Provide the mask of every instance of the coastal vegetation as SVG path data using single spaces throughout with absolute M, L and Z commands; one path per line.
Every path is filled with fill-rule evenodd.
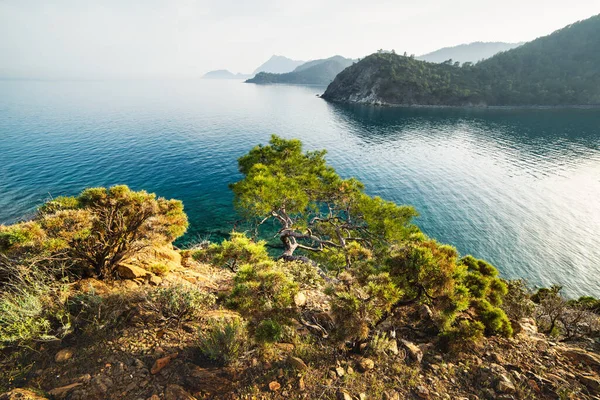
M 595 16 L 586 20 L 575 23 L 553 33 L 475 64 L 448 60 L 441 64 L 437 64 L 420 61 L 408 56 L 382 52 L 370 55 L 354 65 L 341 72 L 329 86 L 322 97 L 332 101 L 395 105 L 468 106 L 523 106 L 600 105 L 600 71 L 596 68 L 600 46 L 600 16 Z
M 255 76 L 247 80 L 246 83 L 271 84 L 279 83 L 286 84 L 297 84 L 328 85 L 336 76 L 336 75 L 352 64 L 355 61 L 339 56 L 335 56 L 327 59 L 309 61 L 297 67 L 292 71 L 287 73 L 276 73 L 260 72 Z
M 120 186 L 86 189 L 76 197 L 61 197 L 47 201 L 30 220 L 0 227 L 0 388 L 16 399 L 22 386 L 37 390 L 32 396 L 75 399 L 98 398 L 190 399 L 197 398 L 387 398 L 593 398 L 600 393 L 598 343 L 600 335 L 599 301 L 591 297 L 565 300 L 559 286 L 531 291 L 523 281 L 505 281 L 493 265 L 426 236 L 413 222 L 416 210 L 368 195 L 359 180 L 339 176 L 326 160 L 326 151 L 304 151 L 301 141 L 273 136 L 268 144 L 256 146 L 239 159 L 240 181 L 231 184 L 235 207 L 248 222 L 246 231 L 232 231 L 230 238 L 220 243 L 202 242 L 181 250 L 172 245 L 188 228 L 182 203 Z M 261 239 L 275 233 L 280 243 L 274 249 Z

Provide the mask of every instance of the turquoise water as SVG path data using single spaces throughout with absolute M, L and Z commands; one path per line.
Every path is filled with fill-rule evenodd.
M 533 285 L 563 284 L 570 295 L 589 294 L 600 295 L 600 110 L 493 110 L 399 109 L 331 105 L 314 96 L 324 88 L 292 86 L 259 86 L 233 81 L 108 82 L 36 82 L 0 81 L 0 223 L 11 223 L 31 214 L 37 205 L 51 196 L 76 194 L 86 187 L 121 183 L 183 200 L 192 225 L 186 240 L 223 237 L 238 218 L 232 208 L 227 184 L 239 179 L 235 160 L 256 144 L 266 142 L 271 134 L 301 138 L 309 149 L 329 149 L 328 159 L 344 177 L 355 176 L 365 183 L 368 192 L 400 203 L 413 204 L 422 215 L 416 221 L 427 234 L 457 247 L 462 254 L 470 253 L 495 263 L 505 278 L 526 277 Z

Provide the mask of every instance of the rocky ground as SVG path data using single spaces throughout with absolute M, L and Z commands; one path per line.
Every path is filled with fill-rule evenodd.
M 478 348 L 456 354 L 442 353 L 431 338 L 393 318 L 383 329 L 388 332 L 383 347 L 376 352 L 367 348 L 349 350 L 336 347 L 327 340 L 328 304 L 321 292 L 306 290 L 295 299 L 301 315 L 295 322 L 297 341 L 248 350 L 238 362 L 229 367 L 218 367 L 202 356 L 198 348 L 198 333 L 207 318 L 233 313 L 217 305 L 196 320 L 182 322 L 170 320 L 148 305 L 144 293 L 153 288 L 179 284 L 192 285 L 217 295 L 228 290 L 232 284 L 233 273 L 185 260 L 161 278 L 130 266 L 121 274 L 129 278 L 109 284 L 94 280 L 81 281 L 71 290 L 97 294 L 112 299 L 108 310 L 113 323 L 108 330 L 97 325 L 93 331 L 68 335 L 63 340 L 42 343 L 27 349 L 5 349 L 0 360 L 0 387 L 6 391 L 0 399 L 62 399 L 81 400 L 104 399 L 165 400 L 214 398 L 231 399 L 470 399 L 600 399 L 600 345 L 592 340 L 560 344 L 539 333 L 533 320 L 522 320 L 516 325 L 519 331 L 512 339 L 489 338 Z M 414 308 L 423 320 L 427 319 L 427 308 Z

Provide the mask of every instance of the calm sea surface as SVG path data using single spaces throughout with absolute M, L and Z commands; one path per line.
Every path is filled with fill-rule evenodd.
M 368 193 L 415 206 L 421 215 L 416 222 L 428 235 L 457 247 L 460 252 L 491 260 L 506 278 L 524 277 L 533 285 L 563 284 L 568 295 L 590 294 L 600 297 L 600 110 L 482 110 L 396 109 L 332 105 L 314 96 L 324 88 L 292 86 L 259 86 L 233 81 L 196 81 L 158 82 L 40 82 L 0 81 L 0 223 L 12 223 L 31 214 L 40 203 L 51 196 L 76 194 L 86 187 L 120 184 L 183 200 L 192 225 L 185 240 L 224 237 L 236 219 L 227 185 L 240 178 L 235 160 L 256 144 L 266 142 L 272 134 L 302 139 L 309 149 L 328 149 L 328 161 L 345 177 L 355 176 L 365 183 Z

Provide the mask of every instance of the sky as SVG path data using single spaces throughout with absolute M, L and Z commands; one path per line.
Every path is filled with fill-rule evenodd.
M 0 77 L 50 79 L 161 78 L 183 78 L 198 77 L 210 70 L 227 69 L 248 74 L 274 54 L 283 55 L 298 60 L 326 58 L 337 54 L 352 58 L 364 57 L 380 48 L 419 55 L 444 47 L 477 41 L 523 42 L 546 35 L 569 24 L 600 13 L 599 0 L 418 0 L 185 0 L 0 0 Z

